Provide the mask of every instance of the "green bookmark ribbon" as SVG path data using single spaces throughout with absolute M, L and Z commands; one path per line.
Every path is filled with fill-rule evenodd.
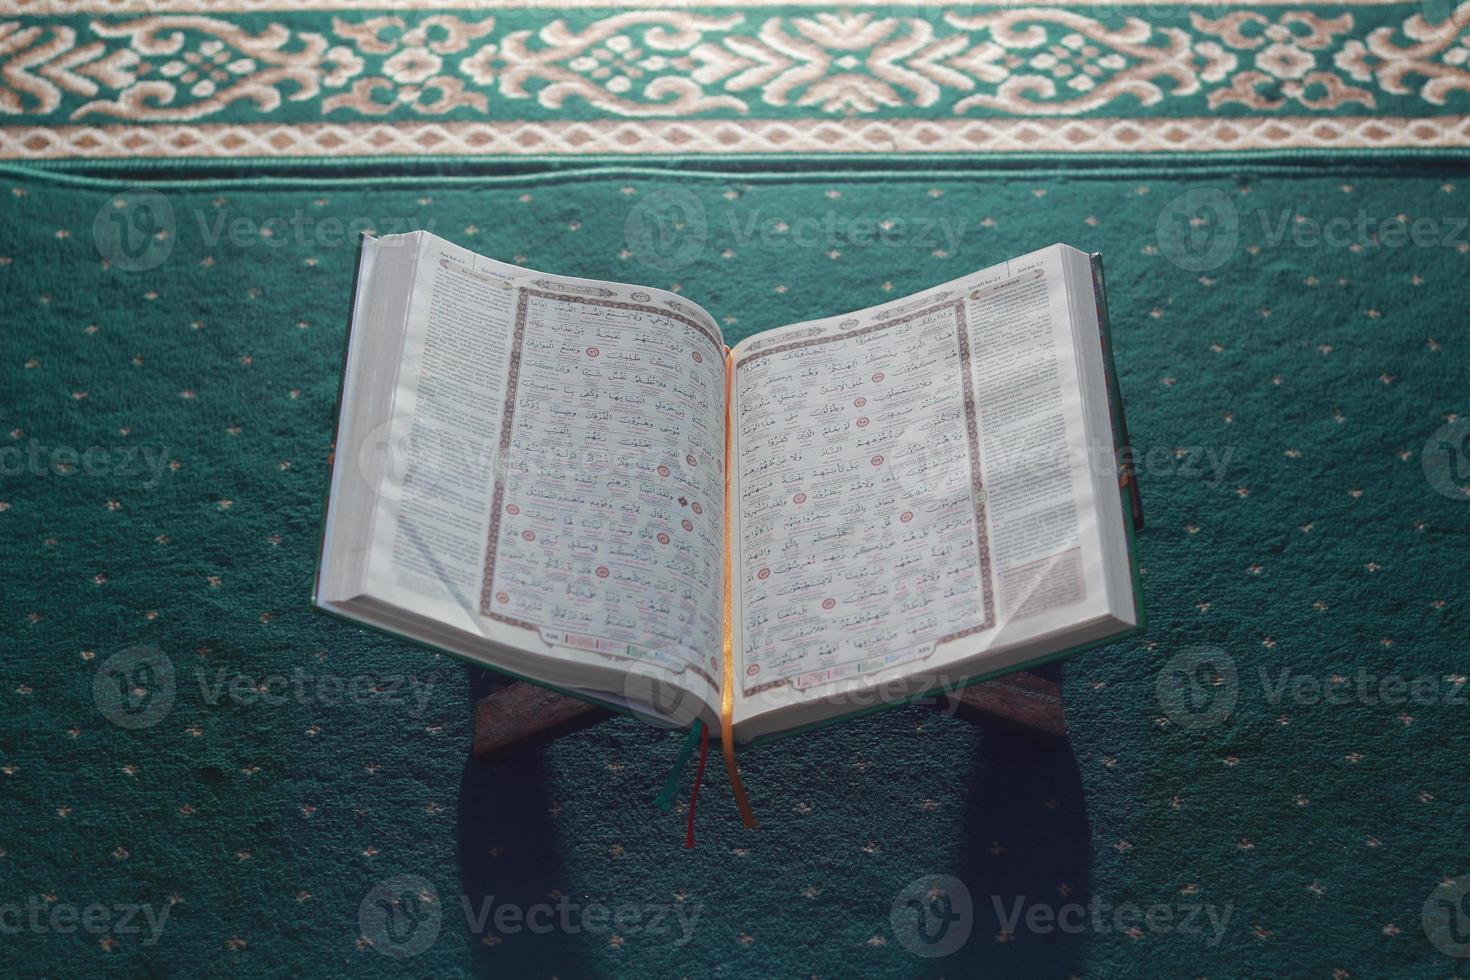
M 655 802 L 659 810 L 669 811 L 678 792 L 681 775 L 696 748 L 703 725 L 703 720 L 696 720 L 681 747 L 673 768 Z

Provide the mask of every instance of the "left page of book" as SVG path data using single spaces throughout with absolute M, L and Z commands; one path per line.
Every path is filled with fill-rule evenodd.
M 377 265 L 412 263 L 389 412 L 353 450 L 358 459 L 343 461 L 374 497 L 362 594 L 456 633 L 556 662 L 551 675 L 572 686 L 613 669 L 669 679 L 711 704 L 716 703 L 723 629 L 724 342 L 713 316 L 680 296 L 654 288 L 536 272 L 490 259 L 425 233 L 379 239 Z

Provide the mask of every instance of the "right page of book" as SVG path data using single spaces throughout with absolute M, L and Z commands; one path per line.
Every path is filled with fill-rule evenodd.
M 738 717 L 812 699 L 838 699 L 887 679 L 925 675 L 953 684 L 957 665 L 993 650 L 1000 670 L 1007 650 L 1105 613 L 1104 559 L 1088 459 L 1099 447 L 1087 434 L 1066 277 L 1082 253 L 1058 245 L 881 306 L 769 331 L 736 346 L 731 427 L 733 614 Z

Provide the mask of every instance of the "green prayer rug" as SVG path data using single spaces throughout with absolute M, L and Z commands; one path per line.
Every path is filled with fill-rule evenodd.
M 338 0 L 13 3 L 0 20 L 0 574 L 0 969 L 14 975 L 837 976 L 1462 976 L 1470 955 L 1466 540 L 1470 540 L 1470 174 L 1469 3 L 1034 4 L 792 3 L 530 5 L 474 0 L 400 14 Z M 621 717 L 498 764 L 470 759 L 473 703 L 500 680 L 455 660 L 324 617 L 309 608 L 358 234 L 418 229 L 533 269 L 676 289 L 720 317 L 726 339 L 907 294 L 1058 240 L 1105 255 L 1116 359 L 1148 522 L 1138 539 L 1149 632 L 1044 669 L 1062 684 L 1070 738 L 1060 745 L 977 727 L 921 706 L 895 709 L 741 752 L 742 773 L 762 828 L 741 828 L 728 784 L 706 773 L 694 850 L 683 849 L 684 791 L 667 813 L 653 804 L 684 739 Z M 670 240 L 643 234 L 673 203 L 684 217 Z

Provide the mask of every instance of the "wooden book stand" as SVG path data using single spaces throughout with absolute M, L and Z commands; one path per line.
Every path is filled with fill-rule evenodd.
M 515 682 L 480 699 L 476 705 L 474 751 L 476 757 L 503 757 L 514 750 L 543 743 L 599 723 L 613 716 L 609 710 L 523 682 Z M 925 706 L 982 725 L 991 725 L 1055 740 L 1067 737 L 1059 684 L 1036 675 L 1022 672 L 977 684 L 934 699 Z

